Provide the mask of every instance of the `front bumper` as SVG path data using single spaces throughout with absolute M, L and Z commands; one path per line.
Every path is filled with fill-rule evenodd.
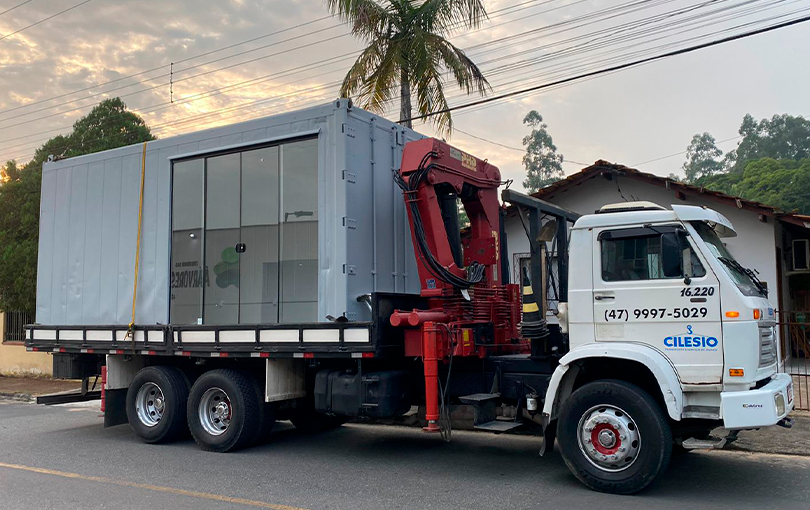
M 752 390 L 728 392 L 721 392 L 721 411 L 725 428 L 731 430 L 748 429 L 775 425 L 793 410 L 794 404 L 792 380 L 790 376 L 783 373 L 774 375 L 769 383 L 761 388 Z

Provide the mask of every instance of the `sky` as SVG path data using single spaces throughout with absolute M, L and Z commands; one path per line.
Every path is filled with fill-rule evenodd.
M 121 96 L 129 108 L 142 116 L 160 138 L 325 103 L 338 97 L 339 83 L 363 45 L 339 19 L 330 16 L 325 0 L 0 0 L 0 160 L 28 161 L 36 148 L 50 137 L 71 131 L 69 126 L 104 98 Z M 531 109 L 540 112 L 560 153 L 568 175 L 601 158 L 659 175 L 682 174 L 683 155 L 694 133 L 713 133 L 724 151 L 734 148 L 741 118 L 748 112 L 757 119 L 783 113 L 810 116 L 810 65 L 810 22 L 700 51 L 454 113 L 452 144 L 494 164 L 520 189 L 524 177 L 522 141 L 530 129 L 521 122 Z M 456 29 L 448 38 L 479 65 L 492 86 L 489 97 L 800 17 L 810 15 L 810 0 L 483 0 L 490 16 L 478 29 Z M 480 96 L 466 96 L 450 80 L 445 88 L 451 106 L 475 100 Z M 415 123 L 414 128 L 427 136 L 436 134 L 430 124 Z M 384 116 L 396 121 L 399 107 L 393 102 Z

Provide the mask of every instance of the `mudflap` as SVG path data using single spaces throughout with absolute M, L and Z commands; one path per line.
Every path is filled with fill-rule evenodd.
M 105 390 L 104 428 L 128 423 L 126 412 L 126 402 L 127 388 L 122 389 Z
M 556 439 L 557 425 L 557 421 L 555 420 L 546 424 L 542 427 L 543 441 L 539 454 L 541 457 L 548 453 L 553 453 L 554 449 L 554 443 Z

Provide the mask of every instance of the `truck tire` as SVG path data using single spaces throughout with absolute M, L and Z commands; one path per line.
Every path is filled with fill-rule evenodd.
M 593 490 L 617 494 L 632 494 L 643 489 L 665 470 L 670 461 L 673 441 L 669 424 L 661 408 L 649 394 L 636 385 L 618 380 L 604 380 L 585 384 L 574 392 L 563 405 L 558 422 L 558 439 L 563 458 L 567 466 L 578 479 Z
M 249 446 L 257 441 L 262 431 L 263 419 L 263 404 L 258 397 L 259 393 L 257 381 L 244 372 L 230 369 L 216 369 L 203 373 L 192 386 L 188 401 L 187 416 L 190 431 L 198 445 L 205 451 L 225 452 Z
M 126 414 L 130 425 L 138 437 L 147 443 L 158 443 L 167 442 L 180 438 L 188 432 L 185 409 L 189 394 L 189 380 L 182 371 L 175 367 L 153 366 L 141 369 L 134 377 L 127 392 L 126 401 Z

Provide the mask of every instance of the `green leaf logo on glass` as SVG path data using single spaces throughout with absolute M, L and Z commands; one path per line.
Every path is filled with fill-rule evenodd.
M 232 285 L 239 288 L 239 256 L 234 247 L 228 247 L 223 250 L 221 255 L 222 260 L 214 266 L 214 272 L 216 276 L 216 285 L 224 289 Z

